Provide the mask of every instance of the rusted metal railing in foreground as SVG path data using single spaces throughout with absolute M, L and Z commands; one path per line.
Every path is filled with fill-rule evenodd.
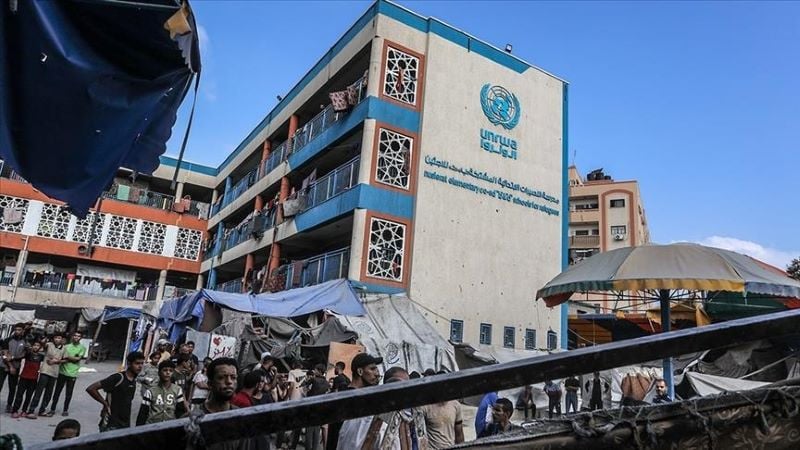
M 339 421 L 496 391 L 568 376 L 602 370 L 715 348 L 736 345 L 761 339 L 800 334 L 800 309 L 791 311 L 746 318 L 695 328 L 670 332 L 511 362 L 363 389 L 341 392 L 298 400 L 229 411 L 203 417 L 199 422 L 200 431 L 207 444 Z M 188 418 L 150 425 L 84 436 L 64 442 L 60 447 L 57 442 L 32 446 L 38 450 L 68 447 L 72 449 L 184 448 Z

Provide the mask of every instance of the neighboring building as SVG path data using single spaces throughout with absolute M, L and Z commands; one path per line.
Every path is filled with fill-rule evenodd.
M 650 238 L 646 215 L 637 181 L 615 181 L 600 170 L 591 171 L 584 180 L 575 166 L 569 166 L 569 264 L 574 264 L 597 253 L 620 248 L 648 244 Z M 571 312 L 589 312 L 593 307 L 593 312 L 609 312 L 616 307 L 624 311 L 638 311 L 640 305 L 626 301 L 615 301 L 612 296 L 589 294 L 576 294 L 572 296 Z
M 160 300 L 203 284 L 199 277 L 201 252 L 206 233 L 215 169 L 184 162 L 180 171 L 176 193 L 170 187 L 176 160 L 162 156 L 160 165 L 152 176 L 139 175 L 133 178 L 131 172 L 121 169 L 110 188 L 103 194 L 99 213 L 93 208 L 83 220 L 73 216 L 61 202 L 50 199 L 35 189 L 0 160 L 0 298 L 0 302 L 16 302 L 24 304 L 80 308 L 127 307 L 139 309 L 149 300 Z
M 162 259 L 153 264 L 170 272 L 200 273 L 207 287 L 231 292 L 276 291 L 347 277 L 358 290 L 388 293 L 407 292 L 438 330 L 455 341 L 527 349 L 566 347 L 566 308 L 549 309 L 535 299 L 536 291 L 566 266 L 567 194 L 567 83 L 438 20 L 423 17 L 393 3 L 381 0 L 372 5 L 216 169 L 208 168 L 202 186 L 213 187 L 211 214 L 207 224 L 165 210 L 159 223 L 209 231 L 202 263 L 173 256 L 177 248 L 164 246 Z M 108 246 L 111 232 L 119 233 L 106 216 L 99 247 Z M 138 207 L 125 213 L 133 220 L 142 217 Z M 24 247 L 17 233 L 12 256 Z M 64 251 L 80 260 L 75 243 Z M 158 270 L 153 266 L 148 282 L 158 281 Z M 26 192 L 16 197 L 33 198 L 36 193 Z M 37 233 L 26 225 L 23 236 Z M 73 233 L 73 219 L 66 234 Z
M 456 341 L 522 348 L 561 347 L 561 309 L 550 310 L 535 300 L 535 292 L 566 265 L 565 229 L 566 165 L 566 82 L 435 19 L 425 18 L 392 3 L 379 0 L 345 33 L 220 166 L 216 187 L 219 197 L 209 222 L 212 239 L 202 269 L 213 288 L 232 292 L 288 289 L 346 276 L 362 290 L 392 293 L 406 290 L 440 332 Z M 344 104 L 331 104 L 331 96 Z

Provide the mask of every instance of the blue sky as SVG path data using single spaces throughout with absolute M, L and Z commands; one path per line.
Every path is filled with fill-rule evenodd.
M 499 47 L 512 42 L 514 54 L 570 82 L 570 158 L 583 173 L 601 166 L 616 179 L 638 179 L 644 200 L 652 237 L 655 242 L 694 241 L 741 251 L 781 266 L 800 253 L 798 182 L 800 167 L 800 3 L 738 2 L 414 2 L 400 3 L 423 15 L 436 17 Z M 371 2 L 277 2 L 200 0 L 192 2 L 201 32 L 204 70 L 193 129 L 186 155 L 188 160 L 216 166 L 231 152 L 276 103 L 276 95 L 285 94 L 366 9 Z M 183 108 L 167 153 L 177 154 L 187 115 L 188 100 Z

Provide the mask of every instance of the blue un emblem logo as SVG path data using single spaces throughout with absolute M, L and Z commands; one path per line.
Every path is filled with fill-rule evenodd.
M 488 83 L 482 87 L 480 95 L 483 112 L 492 124 L 499 125 L 508 130 L 513 129 L 518 123 L 520 116 L 520 105 L 517 97 L 502 86 L 493 86 Z

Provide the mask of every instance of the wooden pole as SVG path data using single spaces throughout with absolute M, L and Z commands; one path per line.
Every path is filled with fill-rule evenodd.
M 690 329 L 661 333 L 640 338 L 594 346 L 506 363 L 470 369 L 408 381 L 311 397 L 299 400 L 239 409 L 206 416 L 198 424 L 207 445 L 229 440 L 330 423 L 502 390 L 583 373 L 588 373 L 724 346 L 732 346 L 752 341 L 800 333 L 800 309 L 746 318 Z M 70 440 L 70 448 L 74 450 L 120 448 L 166 448 L 185 445 L 185 430 L 189 419 L 180 419 L 140 427 L 84 436 Z M 56 442 L 32 446 L 40 450 L 60 448 Z
M 123 356 L 120 368 L 120 371 L 124 370 L 127 356 L 129 351 L 132 333 L 133 327 L 134 319 L 128 319 L 128 327 L 126 336 Z
M 105 318 L 106 310 L 104 309 L 99 319 L 98 320 L 98 324 L 94 335 L 92 340 L 91 347 L 93 348 L 97 342 L 103 323 Z M 86 363 L 89 364 L 91 358 L 92 351 L 90 347 L 88 358 L 87 356 Z

